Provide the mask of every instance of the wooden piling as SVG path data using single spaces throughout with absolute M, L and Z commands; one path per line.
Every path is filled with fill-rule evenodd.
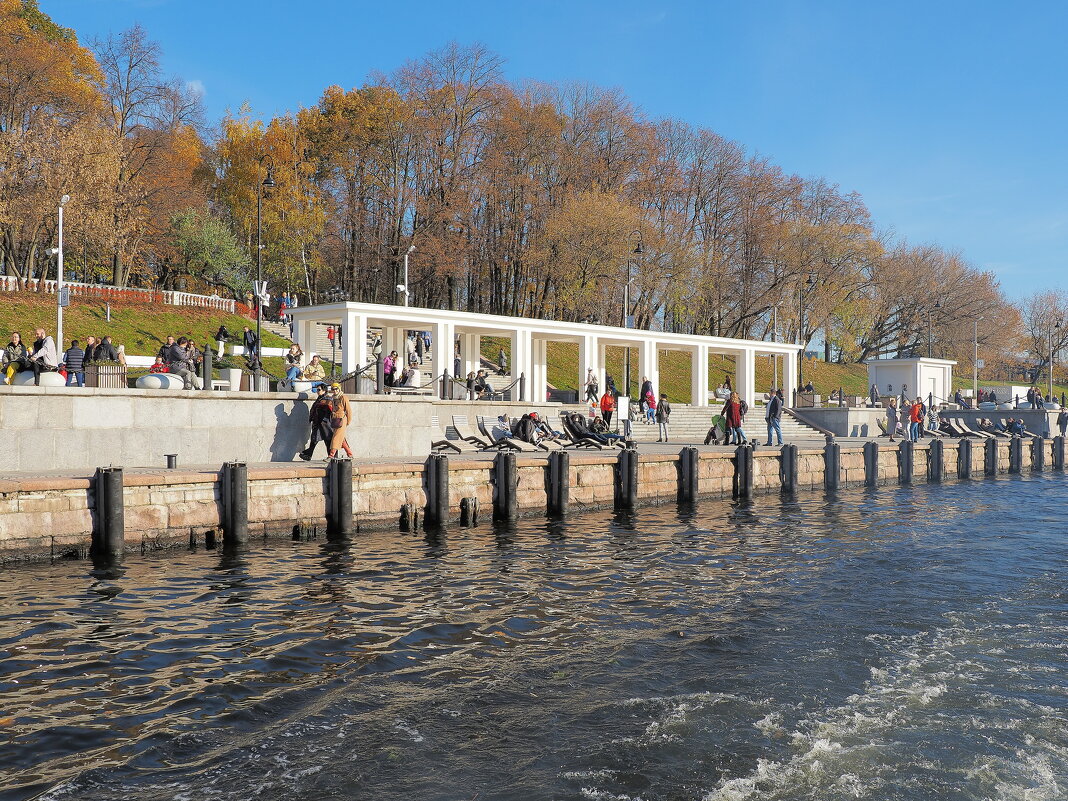
M 825 446 L 824 451 L 824 479 L 825 489 L 830 490 L 837 490 L 840 484 L 841 468 L 841 451 L 840 444 L 829 440 Z
M 554 515 L 566 515 L 569 501 L 569 484 L 570 480 L 569 453 L 562 450 L 550 452 L 548 462 L 548 513 Z
M 426 467 L 426 488 L 427 504 L 425 512 L 425 524 L 439 526 L 447 523 L 449 516 L 449 463 L 447 454 L 430 454 Z
M 619 452 L 616 464 L 615 501 L 617 509 L 633 509 L 637 506 L 639 461 L 637 449 L 627 448 Z
M 901 441 L 898 447 L 898 454 L 899 484 L 906 485 L 910 485 L 912 481 L 914 466 L 914 443 L 910 441 Z
M 938 439 L 932 439 L 928 446 L 927 478 L 929 483 L 942 483 L 945 474 L 944 453 L 944 444 L 942 440 Z
M 753 485 L 754 473 L 753 452 L 752 448 L 745 445 L 740 445 L 736 448 L 734 460 L 734 474 L 732 492 L 734 498 L 751 498 L 753 494 Z
M 879 477 L 879 454 L 880 446 L 878 442 L 874 441 L 867 441 L 864 446 L 865 486 L 877 486 Z
M 123 470 L 120 466 L 97 469 L 95 485 L 96 501 L 96 529 L 93 533 L 91 551 L 95 555 L 113 559 L 121 557 L 124 549 L 124 517 Z
M 784 444 L 780 449 L 780 477 L 781 491 L 785 493 L 795 493 L 798 487 L 799 469 L 799 450 L 797 444 Z
M 248 499 L 247 466 L 244 462 L 229 462 L 224 465 L 222 476 L 223 504 L 223 533 L 224 545 L 244 544 L 248 539 Z
M 696 501 L 698 496 L 699 472 L 699 453 L 696 447 L 688 446 L 681 449 L 679 456 L 678 501 L 682 503 L 692 503 Z
M 493 520 L 514 521 L 518 516 L 518 505 L 517 492 L 518 478 L 517 455 L 514 451 L 500 452 L 494 457 L 493 478 L 494 487 L 493 504 Z
M 339 539 L 349 536 L 353 533 L 353 499 L 352 492 L 353 472 L 351 459 L 331 459 L 328 468 L 327 537 Z

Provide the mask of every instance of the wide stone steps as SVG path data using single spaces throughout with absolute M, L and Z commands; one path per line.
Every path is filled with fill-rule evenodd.
M 703 442 L 710 426 L 712 417 L 720 414 L 720 407 L 696 407 L 680 405 L 672 405 L 672 412 L 669 425 L 669 436 L 672 441 L 690 441 Z M 779 422 L 785 440 L 810 439 L 823 439 L 823 435 L 815 429 L 784 415 Z M 757 407 L 747 414 L 743 427 L 747 437 L 752 440 L 766 441 L 767 429 L 763 407 Z M 634 439 L 638 441 L 655 441 L 658 437 L 658 426 L 638 421 L 633 423 Z

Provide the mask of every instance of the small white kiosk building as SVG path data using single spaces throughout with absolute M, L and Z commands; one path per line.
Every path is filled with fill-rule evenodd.
M 932 394 L 936 402 L 952 402 L 952 371 L 956 361 L 928 358 L 898 358 L 867 361 L 869 385 L 875 384 L 881 396 L 899 396 L 903 394 L 910 398 L 920 397 L 926 400 Z

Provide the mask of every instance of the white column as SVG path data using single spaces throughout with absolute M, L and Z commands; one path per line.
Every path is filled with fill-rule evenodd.
M 691 404 L 697 406 L 708 406 L 708 366 L 709 348 L 705 345 L 697 345 L 691 353 Z
M 544 402 L 548 391 L 547 368 L 547 341 L 542 339 L 536 339 L 532 341 L 531 356 L 533 382 L 532 389 L 532 401 L 539 403 Z
M 736 384 L 735 389 L 751 409 L 754 405 L 756 395 L 755 388 L 755 350 L 747 348 L 737 354 Z
M 478 370 L 480 365 L 480 334 L 463 333 L 459 335 L 460 347 L 460 356 L 462 373 L 457 378 L 465 378 L 469 372 Z M 454 367 L 449 367 L 451 373 Z
M 312 352 L 316 352 L 314 339 L 315 321 L 310 318 L 302 318 L 296 323 L 295 327 L 296 340 L 303 354 L 303 363 L 306 364 L 310 361 Z
M 342 337 L 341 368 L 343 375 L 351 372 L 366 364 L 367 352 L 367 316 L 347 311 L 342 322 Z
M 578 385 L 579 393 L 578 399 L 581 403 L 585 400 L 586 392 L 585 384 L 588 369 L 592 368 L 598 377 L 598 386 L 603 388 L 603 366 L 599 366 L 597 358 L 598 352 L 596 337 L 584 336 L 579 343 L 579 381 Z
M 632 394 L 636 395 L 640 389 L 642 380 L 648 378 L 658 396 L 660 392 L 658 364 L 658 350 L 656 341 L 642 339 L 639 344 L 639 383 L 637 387 L 632 389 Z
M 784 401 L 787 405 L 793 406 L 795 393 L 798 388 L 798 364 L 796 354 L 791 353 L 782 356 L 782 385 Z
M 597 339 L 595 347 L 597 353 L 595 372 L 598 378 L 599 393 L 603 394 L 607 390 L 606 350 L 606 346 Z M 616 388 L 622 391 L 622 383 L 618 383 Z M 619 375 L 615 378 L 619 379 Z
M 519 393 L 519 384 L 516 385 L 516 392 L 512 397 L 525 402 L 530 402 L 533 395 L 532 388 L 532 335 L 530 329 L 517 329 L 510 333 L 512 352 L 512 381 L 518 381 L 521 375 L 525 375 L 524 392 Z
M 455 345 L 455 325 L 450 322 L 437 322 L 433 324 L 431 335 L 432 339 L 432 376 L 434 381 L 439 381 L 444 371 L 448 371 L 451 375 L 453 368 L 453 357 Z

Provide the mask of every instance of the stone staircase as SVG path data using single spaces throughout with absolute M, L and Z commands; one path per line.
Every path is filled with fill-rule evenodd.
M 669 440 L 675 442 L 702 443 L 711 425 L 711 418 L 720 413 L 721 405 L 706 407 L 673 404 L 669 427 Z M 801 440 L 823 440 L 825 436 L 815 429 L 798 421 L 784 413 L 780 421 L 785 443 Z M 763 444 L 767 438 L 767 427 L 764 418 L 764 408 L 759 406 L 747 413 L 743 428 L 749 440 Z M 658 436 L 658 426 L 634 421 L 633 426 L 634 440 L 641 442 L 657 441 Z

